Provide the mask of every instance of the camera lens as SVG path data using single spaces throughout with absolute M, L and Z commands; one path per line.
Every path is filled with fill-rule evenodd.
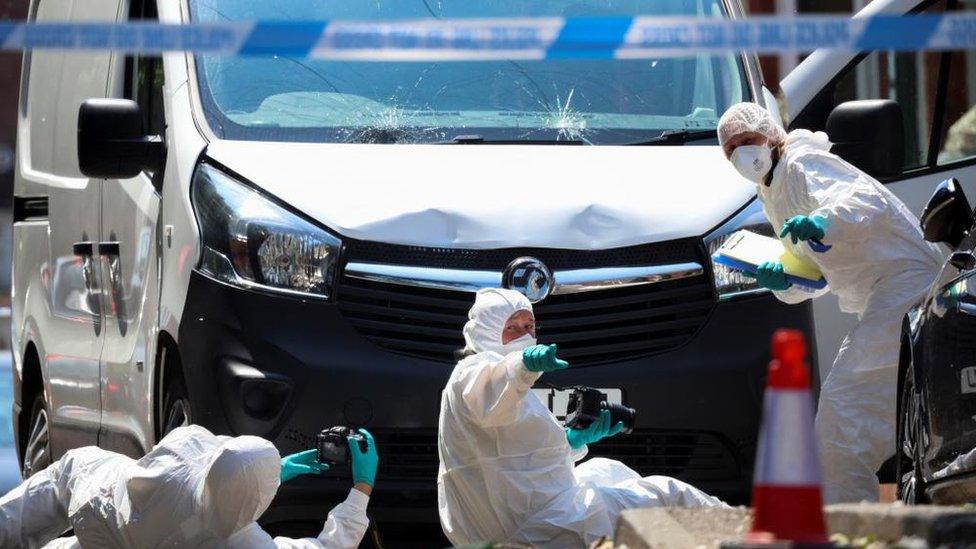
M 610 412 L 611 426 L 615 425 L 619 422 L 623 423 L 624 427 L 622 432 L 628 434 L 632 432 L 634 428 L 636 419 L 636 409 L 617 404 L 605 404 L 605 408 Z

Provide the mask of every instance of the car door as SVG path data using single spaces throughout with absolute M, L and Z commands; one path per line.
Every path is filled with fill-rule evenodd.
M 25 181 L 48 188 L 49 232 L 49 259 L 46 277 L 50 316 L 38 322 L 38 341 L 50 414 L 49 430 L 52 453 L 56 456 L 71 448 L 96 443 L 101 414 L 101 401 L 99 391 L 99 360 L 104 332 L 104 323 L 98 294 L 100 283 L 92 248 L 101 237 L 99 226 L 102 182 L 81 176 L 76 155 L 76 128 L 78 108 L 85 98 L 105 96 L 110 60 L 110 53 L 37 50 L 32 55 L 26 105 L 28 151 L 22 151 L 30 160 L 21 173 Z M 37 21 L 116 21 L 119 0 L 42 0 L 36 7 Z
M 782 86 L 791 128 L 824 129 L 830 111 L 842 102 L 855 99 L 893 99 L 901 105 L 905 126 L 904 163 L 901 173 L 894 177 L 880 178 L 914 213 L 919 214 L 936 185 L 945 178 L 957 177 L 969 196 L 976 196 L 976 111 L 970 111 L 976 103 L 976 64 L 973 51 L 959 52 L 900 52 L 874 51 L 848 54 L 834 51 L 819 51 L 812 54 L 783 80 Z M 856 317 L 840 312 L 835 297 L 829 295 L 813 303 L 822 378 L 827 375 L 843 338 L 856 323 Z M 923 2 L 906 2 L 898 0 L 874 0 L 864 11 L 870 13 L 902 13 L 906 11 L 933 13 L 974 9 L 953 0 L 931 0 Z
M 143 172 L 131 179 L 105 181 L 102 191 L 102 240 L 99 245 L 99 266 L 104 286 L 102 294 L 105 321 L 104 336 L 105 340 L 101 356 L 102 429 L 99 438 L 99 446 L 138 458 L 154 444 L 152 378 L 159 290 L 158 277 L 158 226 L 160 207 L 160 191 L 163 174 L 161 170 L 156 173 Z M 165 116 L 163 110 L 163 73 L 161 57 L 126 56 L 119 53 L 113 61 L 111 95 L 135 100 L 141 107 L 146 127 L 151 135 L 162 135 L 165 131 Z M 132 0 L 126 16 L 131 20 L 157 20 L 155 0 Z
M 927 478 L 941 478 L 971 468 L 971 463 L 960 462 L 976 447 L 976 269 L 971 269 L 976 248 L 976 233 L 970 233 L 957 248 L 958 253 L 970 254 L 968 260 L 947 262 L 925 305 L 923 319 L 917 341 L 915 366 L 916 386 L 922 397 L 921 419 L 923 423 L 918 442 L 921 448 L 923 475 Z

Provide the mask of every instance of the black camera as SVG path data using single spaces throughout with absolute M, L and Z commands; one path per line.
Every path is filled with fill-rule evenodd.
M 335 426 L 320 432 L 316 438 L 317 458 L 319 462 L 330 466 L 345 465 L 350 463 L 350 452 L 347 440 L 351 438 L 357 442 L 364 453 L 368 449 L 368 444 L 362 434 L 351 428 L 343 426 Z
M 618 404 L 609 403 L 605 394 L 596 389 L 582 386 L 573 388 L 568 401 L 565 425 L 573 429 L 585 429 L 598 419 L 603 410 L 608 410 L 610 414 L 610 423 L 611 427 L 621 421 L 624 426 L 623 433 L 632 433 L 636 418 L 636 409 Z

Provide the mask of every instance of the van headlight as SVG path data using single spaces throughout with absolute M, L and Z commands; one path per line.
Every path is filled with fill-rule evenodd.
M 290 294 L 305 297 L 328 298 L 331 294 L 341 240 L 272 201 L 266 197 L 213 166 L 204 163 L 198 166 L 192 181 L 191 196 L 201 236 L 201 255 L 199 270 L 219 280 L 241 287 Z
M 740 230 L 745 229 L 767 236 L 776 237 L 773 228 L 766 217 L 758 199 L 753 199 L 748 205 L 713 232 L 705 237 L 705 243 L 710 257 L 721 247 L 728 237 Z M 741 272 L 716 263 L 712 261 L 716 289 L 721 301 L 746 292 L 750 293 L 765 292 L 769 291 L 757 285 L 755 278 L 745 276 Z

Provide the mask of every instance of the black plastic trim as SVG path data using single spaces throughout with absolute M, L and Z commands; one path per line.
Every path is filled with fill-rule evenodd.
M 120 253 L 120 249 L 119 242 L 99 242 L 97 248 L 98 254 L 102 256 L 118 256 Z
M 48 219 L 49 211 L 49 200 L 47 196 L 14 196 L 14 212 L 13 223 L 25 221 L 43 221 Z

